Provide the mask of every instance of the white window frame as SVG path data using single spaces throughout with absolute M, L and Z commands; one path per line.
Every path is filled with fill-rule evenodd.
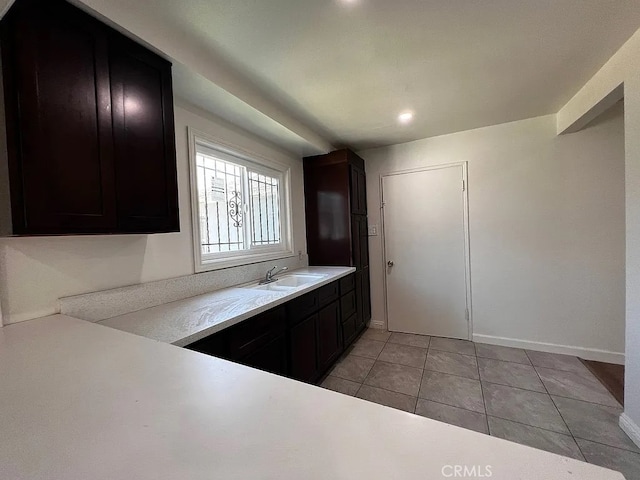
M 236 146 L 188 126 L 190 180 L 192 223 L 192 235 L 194 254 L 194 265 L 196 273 L 286 258 L 293 257 L 292 226 L 291 181 L 290 167 L 256 153 Z M 255 246 L 250 249 L 239 252 L 225 252 L 210 254 L 202 254 L 200 216 L 200 204 L 198 196 L 197 169 L 197 157 L 198 146 L 210 151 L 221 159 L 243 166 L 250 170 L 272 176 L 275 172 L 279 176 L 281 185 L 280 194 L 280 208 L 281 242 L 276 246 L 267 245 L 263 246 Z

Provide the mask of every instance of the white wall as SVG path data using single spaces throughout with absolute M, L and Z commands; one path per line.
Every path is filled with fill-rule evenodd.
M 625 259 L 624 230 L 624 141 L 622 105 L 618 105 L 583 132 L 557 137 L 555 115 L 542 117 L 360 152 L 366 162 L 370 225 L 380 225 L 380 174 L 423 166 L 468 161 L 469 172 L 470 246 L 474 339 L 492 343 L 514 344 L 492 336 L 526 342 L 556 344 L 579 348 L 571 351 L 592 357 L 620 361 L 624 346 Z M 384 279 L 382 236 L 370 237 L 373 321 L 385 322 L 383 285 Z M 542 349 L 553 351 L 553 346 L 537 345 Z
M 586 116 L 612 91 L 619 85 L 623 85 L 625 106 L 625 152 L 626 260 L 626 358 L 625 381 L 625 412 L 621 419 L 621 425 L 636 443 L 640 446 L 640 31 L 639 29 L 558 113 L 558 132 L 563 132 L 582 120 Z
M 301 160 L 247 133 L 229 125 L 194 108 L 176 105 L 175 113 L 177 159 L 181 232 L 177 233 L 152 235 L 10 238 L 0 239 L 0 300 L 5 324 L 26 320 L 59 312 L 57 300 L 62 297 L 190 274 L 194 273 L 189 182 L 187 125 L 238 147 L 271 158 L 291 167 L 294 251 L 306 253 L 302 168 Z M 238 272 L 244 272 L 243 267 L 238 267 Z

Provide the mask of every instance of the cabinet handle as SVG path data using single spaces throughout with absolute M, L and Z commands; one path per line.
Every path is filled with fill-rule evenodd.
M 388 261 L 387 264 L 388 267 L 390 268 L 394 266 L 394 262 L 392 261 Z

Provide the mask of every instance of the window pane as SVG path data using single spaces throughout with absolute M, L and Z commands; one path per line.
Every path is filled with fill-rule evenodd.
M 258 246 L 279 244 L 281 240 L 280 209 L 280 182 L 279 178 L 248 171 L 248 178 L 250 197 L 251 227 L 251 237 L 252 245 Z
M 207 254 L 243 250 L 247 249 L 244 237 L 243 182 L 244 167 L 206 155 L 199 152 L 196 156 L 198 198 L 199 204 L 202 253 Z

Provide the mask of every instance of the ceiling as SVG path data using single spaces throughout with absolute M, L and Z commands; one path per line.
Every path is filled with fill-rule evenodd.
M 154 0 L 153 8 L 160 21 L 172 24 L 213 51 L 259 87 L 269 97 L 333 143 L 358 148 L 391 144 L 557 112 L 577 91 L 640 26 L 640 2 L 636 0 L 355 0 L 347 3 L 340 0 Z M 413 123 L 400 126 L 396 116 L 406 109 L 416 113 Z
M 185 100 L 300 154 L 319 153 L 341 145 L 358 149 L 393 144 L 557 112 L 640 26 L 640 0 L 179 0 L 70 0 L 174 60 L 175 92 Z M 414 111 L 414 120 L 405 126 L 396 121 L 399 112 Z M 0 6 L 6 7 L 12 0 L 0 0 Z

